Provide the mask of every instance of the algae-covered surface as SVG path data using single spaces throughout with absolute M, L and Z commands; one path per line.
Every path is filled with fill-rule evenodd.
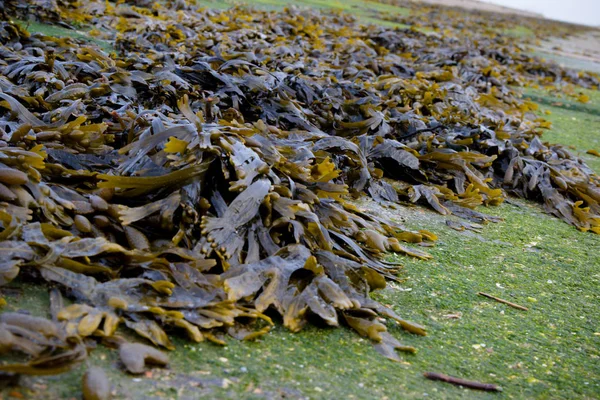
M 342 11 L 354 15 L 364 24 L 377 24 L 385 26 L 402 28 L 407 26 L 382 19 L 381 16 L 405 16 L 410 14 L 410 10 L 404 7 L 381 2 L 356 0 L 299 0 L 295 1 L 289 0 L 244 0 L 240 1 L 220 0 L 202 0 L 195 2 L 200 6 L 213 9 L 226 9 L 234 5 L 246 5 L 254 8 L 270 10 L 293 6 L 304 8 L 313 8 Z
M 421 207 L 399 207 L 395 210 L 384 209 L 369 200 L 358 203 L 361 208 L 374 209 L 404 223 L 410 228 L 431 230 L 439 235 L 439 241 L 429 250 L 434 260 L 422 261 L 402 257 L 404 282 L 392 284 L 372 296 L 406 318 L 429 327 L 429 336 L 423 337 L 408 334 L 388 320 L 388 329 L 403 342 L 419 349 L 417 355 L 405 355 L 402 363 L 388 361 L 373 350 L 368 341 L 347 330 L 310 326 L 298 334 L 291 334 L 279 324 L 265 337 L 254 343 L 231 341 L 225 347 L 176 339 L 169 370 L 155 369 L 139 377 L 126 376 L 120 370 L 117 352 L 103 347 L 93 350 L 88 363 L 105 367 L 111 381 L 115 398 L 324 398 L 478 398 L 597 398 L 600 393 L 600 237 L 578 231 L 569 225 L 544 213 L 537 204 L 515 199 L 498 207 L 484 208 L 479 211 L 504 218 L 502 222 L 486 225 L 478 231 L 457 232 L 446 225 L 447 218 Z M 586 92 L 592 99 L 586 104 L 540 90 L 526 90 L 525 95 L 540 104 L 539 113 L 554 124 L 542 140 L 568 145 L 596 171 L 600 171 L 600 159 L 585 152 L 591 149 L 600 150 L 600 96 L 595 92 Z M 5 381 L 0 398 L 81 398 L 81 368 L 62 375 L 47 377 L 21 377 L 19 387 Z M 3 310 L 26 310 L 36 315 L 48 316 L 48 288 L 18 280 L 2 291 L 7 303 Z M 425 380 L 421 374 L 426 371 L 433 371 L 501 385 L 502 393 L 483 393 Z M 480 290 L 528 307 L 530 311 L 521 311 L 477 295 Z M 343 11 L 355 7 L 358 1 L 335 2 Z M 333 3 L 318 0 L 302 2 L 311 7 Z M 263 3 L 278 6 L 289 2 L 273 0 Z M 224 3 L 205 2 L 215 7 Z
M 581 157 L 597 174 L 600 170 L 600 157 L 587 153 L 590 150 L 600 151 L 600 94 L 596 91 L 579 89 L 575 92 L 589 96 L 590 102 L 582 103 L 568 96 L 558 93 L 549 93 L 539 89 L 527 89 L 524 96 L 536 102 L 540 105 L 539 115 L 552 122 L 552 128 L 543 135 L 543 140 L 552 143 L 560 143 L 572 147 L 568 150 Z
M 112 46 L 108 42 L 94 38 L 88 30 L 81 30 L 69 29 L 58 26 L 50 25 L 33 21 L 15 20 L 19 25 L 31 33 L 40 33 L 47 36 L 71 38 L 83 40 L 87 42 L 96 44 L 105 51 L 109 52 L 113 50 Z

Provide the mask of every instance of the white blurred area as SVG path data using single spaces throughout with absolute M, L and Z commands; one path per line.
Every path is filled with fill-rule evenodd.
M 600 27 L 600 0 L 482 0 L 488 3 L 498 4 L 502 6 L 520 9 L 544 15 L 547 18 L 576 23 L 593 26 Z
M 547 18 L 591 26 L 600 27 L 600 0 L 411 0 L 414 1 L 435 4 L 439 4 L 470 9 L 476 9 L 504 13 L 514 13 L 539 17 L 543 16 Z

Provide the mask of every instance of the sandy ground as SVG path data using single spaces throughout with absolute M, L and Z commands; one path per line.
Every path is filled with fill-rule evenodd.
M 590 71 L 600 73 L 600 30 L 591 30 L 582 34 L 572 36 L 566 39 L 558 38 L 551 38 L 540 43 L 535 50 L 535 54 L 548 59 L 552 59 L 564 67 Z
M 479 10 L 500 13 L 517 14 L 527 16 L 542 18 L 543 16 L 540 14 L 523 10 L 503 6 L 474 0 L 410 0 L 418 3 L 439 4 L 452 7 L 459 7 L 471 10 Z
M 572 36 L 566 39 L 558 38 L 550 38 L 540 43 L 535 50 L 536 54 L 542 57 L 554 60 L 564 67 L 592 71 L 600 74 L 600 29 L 590 27 L 589 31 L 582 34 Z M 501 13 L 515 14 L 539 18 L 544 18 L 543 15 L 523 10 L 501 6 L 476 0 L 410 0 L 416 2 L 434 4 L 456 7 L 460 7 L 471 10 L 478 10 Z
M 600 30 L 591 30 L 583 34 L 569 37 L 568 39 L 553 38 L 542 43 L 539 47 L 541 51 L 552 53 L 563 56 L 573 57 L 582 60 L 593 62 L 600 63 Z

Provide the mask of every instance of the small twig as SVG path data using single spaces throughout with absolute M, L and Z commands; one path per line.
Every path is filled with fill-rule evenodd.
M 511 306 L 511 307 L 525 311 L 528 311 L 528 308 L 508 301 L 489 294 L 482 292 L 478 292 L 478 295 L 480 295 L 494 300 L 507 305 Z
M 470 381 L 459 378 L 454 377 L 439 373 L 431 372 L 425 372 L 424 377 L 428 379 L 433 380 L 441 381 L 453 384 L 462 386 L 468 388 L 487 391 L 502 391 L 502 388 L 494 384 L 484 383 L 474 381 Z

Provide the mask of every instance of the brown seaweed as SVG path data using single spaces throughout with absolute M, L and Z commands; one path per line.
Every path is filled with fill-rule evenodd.
M 129 373 L 136 374 L 144 373 L 146 363 L 164 366 L 168 364 L 168 358 L 166 354 L 152 347 L 137 343 L 122 343 L 119 350 L 120 359 Z
M 110 382 L 106 374 L 102 368 L 98 367 L 89 367 L 82 378 L 83 396 L 83 400 L 107 400 L 111 398 L 111 391 Z
M 75 302 L 65 307 L 59 294 L 52 294 L 52 321 L 19 314 L 0 315 L 0 352 L 22 352 L 26 362 L 0 365 L 0 371 L 31 374 L 61 373 L 86 358 L 85 340 L 111 340 L 119 329 L 127 329 L 156 346 L 172 350 L 171 333 L 182 332 L 192 340 L 225 344 L 224 335 L 251 341 L 269 332 L 275 313 L 292 332 L 300 331 L 313 316 L 332 326 L 345 324 L 371 340 L 382 355 L 399 362 L 397 350 L 415 352 L 390 335 L 380 318 L 390 318 L 410 333 L 426 335 L 426 328 L 406 320 L 370 298 L 370 292 L 385 287 L 387 279 L 398 279 L 399 266 L 386 257 L 389 251 L 428 260 L 430 254 L 404 243 L 430 245 L 437 237 L 428 231 L 414 232 L 393 221 L 357 208 L 351 200 L 365 194 L 384 205 L 410 201 L 472 222 L 448 222 L 455 229 L 480 229 L 482 224 L 499 220 L 475 210 L 478 205 L 498 205 L 510 194 L 537 200 L 551 213 L 582 230 L 600 233 L 600 182 L 597 175 L 566 149 L 539 139 L 548 122 L 531 116 L 536 104 L 521 100 L 515 85 L 562 83 L 598 88 L 598 74 L 570 71 L 525 55 L 522 46 L 489 29 L 462 37 L 424 34 L 415 29 L 394 29 L 360 25 L 350 17 L 291 8 L 277 13 L 236 8 L 220 12 L 185 6 L 185 19 L 168 7 L 121 4 L 116 8 L 103 2 L 48 2 L 46 7 L 26 9 L 8 0 L 7 12 L 57 24 L 79 23 L 102 28 L 94 33 L 115 45 L 113 54 L 85 41 L 30 34 L 9 20 L 0 21 L 0 253 L 0 286 L 11 282 L 22 271 L 41 282 L 51 282 Z M 165 353 L 143 344 L 122 344 L 119 351 L 128 372 L 143 373 L 147 361 L 167 365 Z M 92 397 L 104 398 L 106 383 L 92 370 L 84 379 Z M 407 23 L 426 24 L 440 12 L 426 7 Z M 476 27 L 480 17 L 468 14 L 463 23 Z M 546 32 L 552 27 L 534 21 Z

